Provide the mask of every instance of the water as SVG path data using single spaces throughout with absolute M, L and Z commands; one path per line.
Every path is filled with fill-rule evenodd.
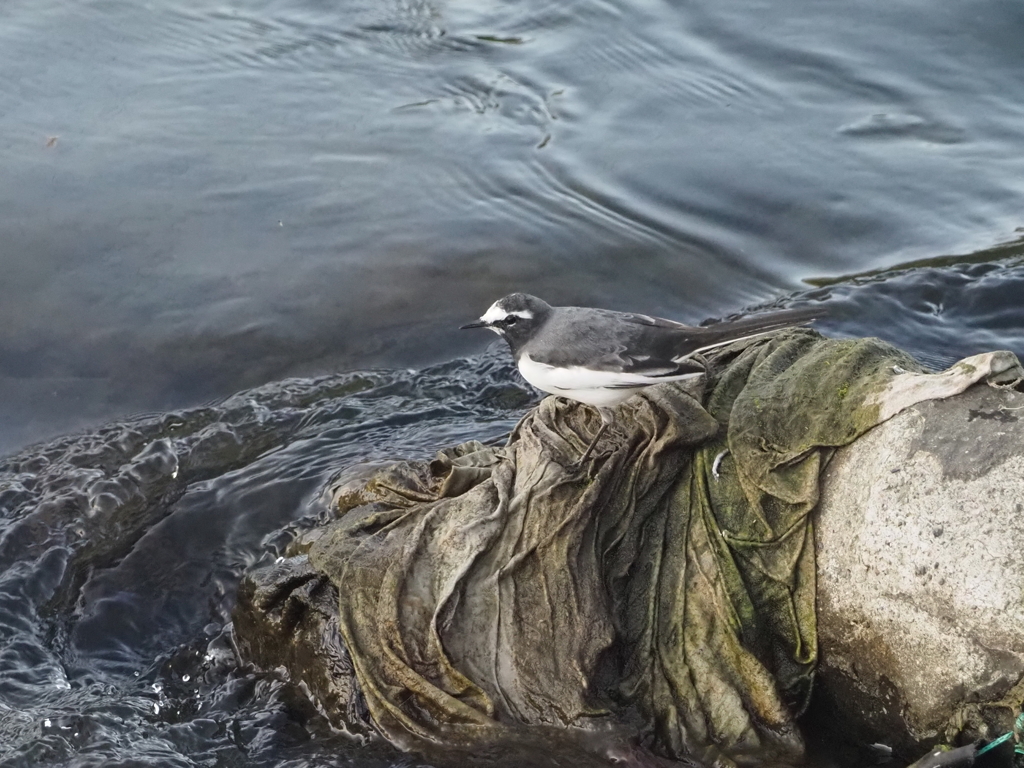
M 529 290 L 551 301 L 647 311 L 690 322 L 801 296 L 829 301 L 828 333 L 883 336 L 937 367 L 970 353 L 1001 347 L 1024 353 L 1024 80 L 1024 8 L 1010 1 L 938 6 L 909 2 L 660 2 L 649 0 L 549 3 L 276 0 L 160 2 L 6 0 L 0 9 L 0 412 L 0 486 L 0 762 L 6 765 L 416 765 L 415 759 L 335 734 L 298 691 L 276 675 L 237 666 L 225 629 L 240 571 L 283 550 L 293 530 L 325 513 L 319 491 L 334 473 L 356 463 L 422 456 L 458 440 L 500 438 L 535 397 L 517 383 L 503 350 L 455 329 L 511 290 Z
M 130 413 L 183 407 L 285 377 L 367 367 L 429 365 L 481 347 L 453 329 L 514 288 L 557 302 L 651 311 L 693 322 L 799 290 L 804 279 L 853 273 L 950 253 L 970 253 L 1012 239 L 1024 221 L 1024 49 L 1019 44 L 1024 8 L 1006 0 L 928 7 L 916 2 L 696 3 L 623 0 L 500 3 L 475 0 L 165 0 L 157 4 L 106 0 L 6 0 L 0 7 L 0 248 L 3 254 L 0 310 L 0 451 Z
M 512 380 L 510 363 L 496 352 L 415 372 L 379 372 L 280 382 L 241 393 L 217 405 L 121 422 L 87 435 L 66 438 L 17 454 L 0 465 L 0 649 L 0 765 L 174 764 L 226 765 L 334 764 L 358 755 L 358 766 L 395 765 L 396 752 L 382 757 L 333 732 L 294 686 L 284 685 L 280 675 L 239 668 L 226 631 L 239 575 L 245 567 L 280 555 L 295 529 L 327 514 L 320 488 L 341 466 L 419 455 L 423 447 L 504 435 L 533 396 Z

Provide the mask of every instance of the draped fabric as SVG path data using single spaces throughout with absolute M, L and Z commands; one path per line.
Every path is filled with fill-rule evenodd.
M 599 729 L 628 719 L 661 754 L 723 764 L 798 762 L 804 746 L 795 723 L 808 698 L 817 659 L 812 511 L 818 500 L 818 475 L 832 453 L 896 411 L 916 401 L 953 394 L 982 379 L 1020 377 L 1020 366 L 1010 353 L 991 353 L 944 374 L 928 374 L 906 354 L 875 339 L 833 340 L 799 329 L 726 348 L 707 360 L 710 374 L 693 385 L 666 384 L 646 389 L 620 406 L 618 424 L 603 437 L 595 460 L 582 470 L 569 470 L 601 423 L 594 410 L 551 396 L 521 420 L 502 449 L 471 442 L 442 452 L 434 461 L 393 464 L 339 500 L 339 517 L 310 549 L 310 564 L 333 581 L 340 593 L 339 626 L 374 724 L 387 738 L 406 747 L 419 742 L 462 744 L 507 736 L 510 729 L 530 725 Z

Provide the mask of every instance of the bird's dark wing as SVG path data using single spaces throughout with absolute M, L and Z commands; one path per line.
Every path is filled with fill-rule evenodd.
M 695 362 L 676 359 L 680 332 L 689 327 L 652 317 L 587 308 L 561 308 L 560 312 L 544 326 L 543 343 L 532 342 L 525 348 L 532 359 L 543 364 L 565 368 L 583 368 L 593 371 L 628 374 L 626 380 L 636 387 L 636 376 L 659 380 L 668 380 L 700 372 L 704 369 Z
M 703 371 L 703 366 L 691 357 L 701 351 L 806 322 L 821 316 L 820 310 L 787 310 L 699 327 L 691 326 L 645 315 L 586 308 L 562 308 L 544 327 L 543 344 L 532 340 L 525 349 L 533 360 L 549 366 L 626 374 L 622 386 L 635 386 L 636 376 L 641 376 L 653 383 L 659 380 L 671 380 Z
M 693 327 L 679 322 L 638 313 L 615 312 L 610 310 L 604 310 L 598 309 L 593 311 L 602 315 L 613 317 L 622 322 L 631 323 L 640 326 L 672 330 L 688 329 Z

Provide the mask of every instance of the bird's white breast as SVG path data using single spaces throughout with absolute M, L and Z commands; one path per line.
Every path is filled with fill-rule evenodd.
M 635 373 L 595 370 L 577 366 L 561 368 L 537 362 L 524 353 L 520 357 L 518 363 L 519 371 L 530 384 L 543 391 L 598 407 L 609 407 L 619 404 L 636 392 L 647 386 L 666 381 L 673 381 L 701 374 L 690 374 L 674 377 L 653 378 Z

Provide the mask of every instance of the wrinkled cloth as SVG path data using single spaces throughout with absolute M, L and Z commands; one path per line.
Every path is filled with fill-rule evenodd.
M 707 359 L 709 373 L 695 383 L 652 386 L 624 402 L 591 467 L 569 471 L 601 424 L 595 410 L 550 396 L 521 420 L 502 449 L 471 442 L 442 452 L 433 462 L 401 462 L 338 494 L 339 518 L 310 549 L 310 563 L 338 587 L 341 631 L 374 724 L 392 742 L 414 747 L 418 741 L 465 743 L 521 725 L 597 727 L 627 720 L 662 754 L 720 764 L 799 762 L 804 748 L 795 721 L 807 703 L 817 659 L 812 511 L 818 500 L 818 475 L 833 451 L 914 402 L 954 394 L 981 380 L 1013 382 L 1024 374 L 1012 353 L 994 353 L 958 363 L 955 374 L 929 374 L 908 355 L 876 339 L 830 340 L 804 328 L 725 348 Z

